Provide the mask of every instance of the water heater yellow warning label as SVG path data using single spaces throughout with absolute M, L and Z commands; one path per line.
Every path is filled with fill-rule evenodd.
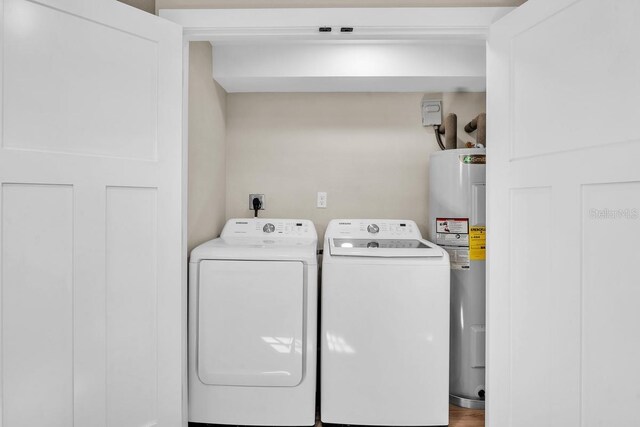
M 486 226 L 471 226 L 469 229 L 469 258 L 473 261 L 482 260 L 486 259 Z

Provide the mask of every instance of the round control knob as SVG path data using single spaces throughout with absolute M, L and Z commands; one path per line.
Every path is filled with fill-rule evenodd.
M 369 226 L 368 224 L 367 230 L 370 234 L 371 233 L 375 234 L 379 232 L 379 226 L 375 224 L 370 224 Z
M 271 233 L 275 231 L 275 227 L 274 224 L 270 223 L 266 223 L 263 228 L 263 232 L 267 233 Z

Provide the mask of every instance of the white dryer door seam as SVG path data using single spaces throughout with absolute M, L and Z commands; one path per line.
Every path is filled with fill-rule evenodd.
M 205 260 L 200 263 L 198 299 L 198 352 L 197 369 L 199 378 L 204 384 L 234 386 L 279 386 L 292 387 L 298 385 L 303 380 L 304 332 L 304 264 L 298 261 L 271 261 Z

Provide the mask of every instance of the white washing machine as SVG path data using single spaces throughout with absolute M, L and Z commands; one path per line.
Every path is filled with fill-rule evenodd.
M 442 426 L 448 424 L 449 346 L 449 288 L 450 278 L 448 254 L 438 246 L 423 239 L 415 223 L 407 220 L 332 220 L 328 226 L 325 237 L 322 271 L 321 324 L 321 420 L 326 423 L 366 425 Z
M 317 312 L 317 235 L 313 224 L 308 220 L 253 219 L 232 219 L 227 222 L 220 237 L 197 247 L 192 251 L 189 267 L 189 420 L 193 422 L 242 425 L 293 425 L 310 426 L 315 424 Z

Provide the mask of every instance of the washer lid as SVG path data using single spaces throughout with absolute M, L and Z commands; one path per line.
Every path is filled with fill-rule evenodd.
M 442 257 L 443 253 L 441 249 L 427 241 L 422 239 L 384 239 L 354 238 L 343 237 L 339 238 L 330 238 L 330 255 L 335 256 L 378 257 Z

